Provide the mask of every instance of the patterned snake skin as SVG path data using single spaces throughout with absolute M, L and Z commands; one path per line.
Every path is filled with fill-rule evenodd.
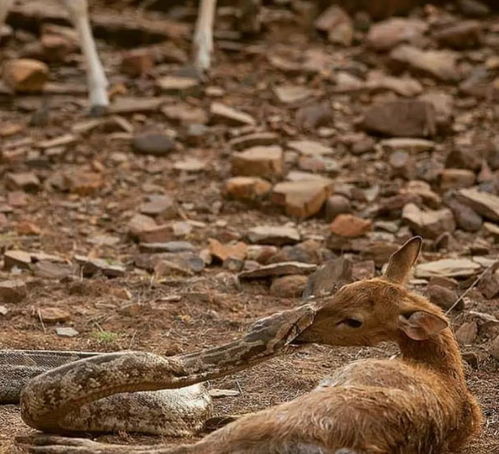
M 33 351 L 0 351 L 0 403 L 14 403 L 20 401 L 22 418 L 29 426 L 48 432 L 57 433 L 80 432 L 110 432 L 123 431 L 182 436 L 191 434 L 200 429 L 211 413 L 211 400 L 202 382 L 244 369 L 287 350 L 291 342 L 312 323 L 316 310 L 314 304 L 307 304 L 294 309 L 281 312 L 257 321 L 241 339 L 223 346 L 204 350 L 197 353 L 167 357 L 145 352 L 125 352 L 101 354 L 77 352 Z

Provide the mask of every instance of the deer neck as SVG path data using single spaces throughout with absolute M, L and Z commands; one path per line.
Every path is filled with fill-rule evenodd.
M 459 382 L 465 383 L 464 374 L 462 364 L 462 360 L 458 344 L 450 329 L 447 328 L 439 334 L 429 339 L 422 341 L 415 341 L 404 335 L 401 336 L 398 342 L 402 355 L 402 359 L 407 362 L 412 364 L 416 363 L 429 368 L 442 375 L 447 379 L 451 378 Z

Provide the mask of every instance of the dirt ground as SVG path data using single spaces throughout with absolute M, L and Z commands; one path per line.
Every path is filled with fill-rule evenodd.
M 332 42 L 309 23 L 306 10 L 292 10 L 286 2 L 269 2 L 263 12 L 263 29 L 257 36 L 240 38 L 232 7 L 220 7 L 216 34 L 216 58 L 208 79 L 190 89 L 161 90 L 158 80 L 171 75 L 193 75 L 187 67 L 195 9 L 180 2 L 168 11 L 138 10 L 135 2 L 94 2 L 92 11 L 99 51 L 110 80 L 113 107 L 126 97 L 131 109 L 116 109 L 103 118 L 89 118 L 83 59 L 75 49 L 58 60 L 50 49 L 38 49 L 40 17 L 47 23 L 67 24 L 60 10 L 45 6 L 36 13 L 21 1 L 7 21 L 12 27 L 0 45 L 0 62 L 29 55 L 50 61 L 50 83 L 43 94 L 14 94 L 0 86 L 0 252 L 18 250 L 49 254 L 57 258 L 32 258 L 32 266 L 3 267 L 0 280 L 23 280 L 27 292 L 16 300 L 0 299 L 0 348 L 96 351 L 143 350 L 168 355 L 201 349 L 237 338 L 254 319 L 301 303 L 299 298 L 271 295 L 270 279 L 236 280 L 239 267 L 252 267 L 251 259 L 208 263 L 202 271 L 188 270 L 180 259 L 177 272 L 145 269 L 137 259 L 141 249 L 128 224 L 150 194 L 167 194 L 174 200 L 173 212 L 155 214 L 156 223 L 169 226 L 167 241 L 189 241 L 198 255 L 207 258 L 208 239 L 248 242 L 249 228 L 268 225 L 297 227 L 302 241 L 313 240 L 318 247 L 301 261 L 315 263 L 342 254 L 359 263 L 367 260 L 362 248 L 372 243 L 400 244 L 417 230 L 401 219 L 401 206 L 388 213 L 379 210 L 387 198 L 399 194 L 410 180 L 428 181 L 431 194 L 418 202 L 427 209 L 442 209 L 444 192 L 439 175 L 456 143 L 465 145 L 475 153 L 494 140 L 498 151 L 499 14 L 493 12 L 479 18 L 482 40 L 469 48 L 456 50 L 459 76 L 452 81 L 393 65 L 387 51 L 377 52 L 366 45 L 367 16 L 353 15 L 353 38 L 347 43 Z M 347 194 L 353 214 L 373 222 L 369 232 L 356 239 L 341 239 L 345 248 L 330 245 L 330 223 L 323 211 L 305 219 L 290 215 L 267 196 L 248 202 L 226 196 L 225 183 L 231 176 L 231 140 L 253 132 L 273 132 L 285 150 L 285 171 L 299 170 L 333 178 L 336 193 Z M 207 385 L 212 388 L 240 390 L 240 395 L 214 399 L 216 414 L 241 414 L 286 401 L 308 391 L 333 370 L 357 358 L 390 356 L 397 351 L 393 345 L 371 348 L 329 348 L 315 345 Z M 391 89 L 364 85 L 370 74 L 379 70 L 398 78 L 411 77 L 422 87 L 406 99 L 439 93 L 452 99 L 447 118 L 430 137 L 434 149 L 405 153 L 400 167 L 379 144 L 385 137 L 365 132 L 361 122 L 364 111 L 374 104 L 404 98 Z M 478 323 L 478 331 L 465 348 L 468 383 L 482 405 L 486 418 L 483 434 L 462 452 L 469 454 L 499 454 L 499 362 L 490 354 L 492 342 L 499 332 L 497 323 Z M 427 239 L 421 263 L 442 258 L 485 257 L 488 264 L 499 258 L 498 236 L 484 228 L 470 233 L 459 225 Z M 452 7 L 414 9 L 411 15 L 430 27 L 416 44 L 425 49 L 440 48 L 432 31 L 440 25 L 470 19 Z M 488 297 L 475 288 L 464 297 L 465 309 L 450 313 L 454 329 L 474 320 L 473 311 L 499 318 L 499 296 Z M 0 452 L 11 452 L 15 436 L 32 432 L 21 420 L 16 405 L 0 406 Z M 131 144 L 137 136 L 150 131 L 159 132 L 173 144 L 159 155 L 135 153 Z M 287 141 L 307 139 L 334 149 L 326 164 L 315 156 L 307 160 L 286 148 Z M 228 124 L 209 116 L 210 106 L 215 100 L 253 116 L 254 125 Z M 121 65 L 130 47 L 141 47 L 155 62 L 143 75 L 128 75 Z M 474 184 L 498 196 L 498 167 L 481 163 L 472 169 Z M 117 278 L 107 278 L 105 269 L 90 276 L 75 265 L 77 255 L 124 267 Z M 132 434 L 100 436 L 97 440 L 124 443 L 162 443 L 163 439 Z M 289 85 L 302 89 L 296 101 L 280 100 L 274 88 Z M 65 262 L 64 277 L 49 278 L 43 264 Z M 478 273 L 454 281 L 456 294 L 462 294 Z M 8 175 L 33 174 L 35 181 L 24 186 Z M 57 327 L 73 327 L 77 332 L 73 338 L 56 334 Z M 186 116 L 179 120 L 161 108 L 174 105 Z M 411 282 L 417 292 L 426 293 L 428 278 Z M 163 107 L 139 107 L 139 101 L 161 99 Z M 69 139 L 45 145 L 45 141 L 69 135 Z M 60 315 L 60 320 L 50 323 L 50 311 Z M 285 179 L 281 176 L 269 175 L 272 184 Z M 307 105 L 316 108 L 315 114 L 302 111 Z M 352 150 L 361 142 L 365 151 Z M 303 115 L 313 123 L 304 126 Z M 326 114 L 316 113 L 326 104 Z M 279 247 L 281 254 L 293 254 Z

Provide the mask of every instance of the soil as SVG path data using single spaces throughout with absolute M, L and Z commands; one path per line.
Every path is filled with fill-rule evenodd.
M 238 338 L 249 323 L 262 316 L 300 304 L 300 299 L 269 295 L 270 280 L 238 281 L 229 265 L 213 262 L 201 272 L 157 275 L 135 266 L 139 247 L 129 233 L 128 220 L 137 213 L 147 194 L 168 193 L 176 202 L 176 214 L 168 220 L 159 215 L 156 221 L 187 230 L 170 239 L 188 241 L 200 251 L 208 247 L 208 238 L 217 238 L 222 243 L 245 239 L 248 227 L 289 224 L 298 228 L 303 239 L 314 239 L 321 245 L 321 259 L 332 254 L 325 246 L 330 233 L 323 211 L 307 219 L 296 219 L 268 199 L 247 202 L 230 199 L 224 192 L 225 181 L 230 177 L 230 139 L 256 130 L 277 132 L 280 144 L 289 140 L 310 139 L 334 148 L 333 157 L 341 169 L 335 173 L 316 171 L 348 186 L 354 214 L 376 221 L 384 218 L 373 209 L 383 196 L 396 194 L 409 180 L 423 178 L 390 174 L 386 155 L 374 148 L 365 154 L 351 153 L 351 141 L 344 138 L 360 131 L 361 112 L 376 101 L 393 100 L 398 96 L 388 90 L 336 90 L 334 74 L 342 70 L 363 80 L 374 69 L 391 70 L 386 54 L 365 48 L 365 32 L 360 24 L 365 17 L 357 14 L 353 43 L 344 46 L 329 42 L 327 37 L 310 28 L 302 14 L 292 11 L 282 2 L 270 3 L 265 10 L 263 32 L 252 38 L 238 39 L 232 8 L 220 8 L 216 37 L 216 59 L 207 79 L 192 92 L 160 93 L 157 79 L 186 70 L 195 11 L 192 6 L 179 6 L 168 11 L 145 10 L 138 13 L 135 2 L 94 2 L 91 13 L 98 23 L 98 47 L 116 99 L 121 95 L 140 100 L 163 96 L 167 104 L 208 112 L 210 103 L 217 100 L 254 116 L 258 127 L 232 127 L 220 122 L 208 122 L 198 136 L 189 132 L 189 125 L 170 120 L 159 110 L 108 115 L 86 131 L 74 127 L 93 120 L 88 118 L 83 58 L 72 50 L 62 62 L 50 62 L 50 79 L 61 93 L 48 89 L 44 94 L 15 94 L 0 89 L 0 251 L 17 250 L 48 253 L 74 264 L 76 254 L 124 265 L 124 275 L 113 279 L 99 273 L 87 276 L 79 270 L 61 279 L 49 279 L 27 269 L 0 270 L 0 280 L 20 279 L 27 283 L 27 295 L 16 302 L 0 301 L 0 348 L 99 351 L 142 350 L 171 355 L 196 350 Z M 208 387 L 240 390 L 240 395 L 215 399 L 216 415 L 241 414 L 280 404 L 312 389 L 321 379 L 352 360 L 367 357 L 387 358 L 396 352 L 394 345 L 381 345 L 374 348 L 332 348 L 315 345 L 208 384 Z M 412 155 L 416 162 L 431 170 L 432 166 L 442 165 L 456 138 L 466 139 L 472 147 L 497 137 L 497 98 L 461 92 L 456 82 L 442 81 L 416 72 L 412 77 L 422 83 L 423 93 L 438 91 L 453 96 L 452 122 L 430 138 L 437 144 L 433 151 Z M 482 435 L 462 452 L 467 454 L 499 453 L 499 362 L 488 353 L 493 338 L 498 335 L 497 326 L 481 329 L 471 344 L 462 350 L 474 353 L 472 365 L 466 364 L 469 385 L 480 401 L 487 419 Z M 120 14 L 139 15 L 137 39 L 158 58 L 153 68 L 139 78 L 122 73 L 120 61 L 130 47 L 126 33 L 106 31 L 101 23 Z M 434 239 L 426 243 L 422 261 L 470 255 L 470 246 L 478 240 L 483 241 L 481 255 L 497 260 L 499 248 L 495 238 L 482 230 L 471 234 L 459 229 L 452 231 L 443 246 Z M 498 65 L 499 15 L 492 13 L 480 20 L 488 39 L 472 49 L 458 50 L 462 80 L 468 80 L 475 66 L 484 67 L 488 60 L 497 85 Z M 0 60 L 17 58 L 29 54 L 40 33 L 23 3 L 7 21 L 16 28 L 0 46 Z M 0 406 L 0 452 L 11 452 L 15 437 L 32 432 L 21 420 L 17 405 Z M 175 148 L 162 156 L 135 154 L 131 147 L 132 136 L 144 131 L 159 131 L 174 140 Z M 471 318 L 470 310 L 499 317 L 498 296 L 489 299 L 474 289 L 465 298 L 465 310 L 451 312 L 454 329 Z M 303 105 L 327 102 L 333 113 L 325 126 L 301 129 L 295 112 Z M 451 7 L 416 9 L 411 14 L 432 25 L 449 17 L 459 21 L 467 19 Z M 104 435 L 96 438 L 101 441 L 135 444 L 181 443 L 182 441 L 133 434 Z M 273 88 L 288 83 L 312 90 L 306 98 L 292 104 L 277 101 Z M 11 186 L 7 173 L 33 172 L 41 182 L 34 191 Z M 301 68 L 284 71 L 272 64 L 272 56 L 299 63 L 301 56 L 313 56 L 316 70 L 307 71 Z M 398 215 L 388 221 L 395 222 L 396 232 L 384 232 L 383 241 L 400 244 L 411 233 Z M 69 313 L 69 321 L 47 324 L 39 314 L 44 308 L 59 308 Z M 140 20 L 167 24 L 170 39 L 156 39 Z M 186 158 L 195 158 L 204 163 L 198 172 L 180 170 L 173 166 Z M 70 144 L 40 148 L 41 141 L 69 134 L 75 135 Z M 498 181 L 498 170 L 473 170 L 483 181 Z M 70 339 L 56 334 L 56 326 L 71 326 L 79 333 Z M 288 154 L 287 170 L 298 168 L 296 155 Z M 458 292 L 462 293 L 474 279 L 458 280 Z M 383 139 L 361 133 L 359 140 L 378 143 Z M 438 179 L 428 180 L 436 194 L 443 195 Z M 412 282 L 417 291 L 424 293 L 427 282 L 420 280 Z M 359 262 L 361 255 L 354 247 L 345 255 Z M 1 131 L 13 125 L 20 129 L 14 134 L 1 134 Z M 89 177 L 95 182 L 79 190 L 78 183 Z M 117 27 L 122 31 L 134 27 L 125 20 Z M 77 183 L 63 184 L 65 176 L 74 176 Z M 363 238 L 375 239 L 373 230 Z

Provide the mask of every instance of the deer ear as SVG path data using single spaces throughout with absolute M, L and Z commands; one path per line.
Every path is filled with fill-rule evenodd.
M 388 265 L 385 272 L 384 277 L 387 280 L 399 284 L 403 284 L 407 279 L 411 269 L 417 259 L 421 249 L 422 243 L 422 238 L 419 236 L 415 236 L 409 240 L 403 245 L 390 257 Z
M 448 327 L 448 321 L 442 317 L 425 311 L 416 311 L 407 317 L 403 315 L 398 316 L 401 330 L 410 338 L 418 341 L 425 340 L 437 334 Z

